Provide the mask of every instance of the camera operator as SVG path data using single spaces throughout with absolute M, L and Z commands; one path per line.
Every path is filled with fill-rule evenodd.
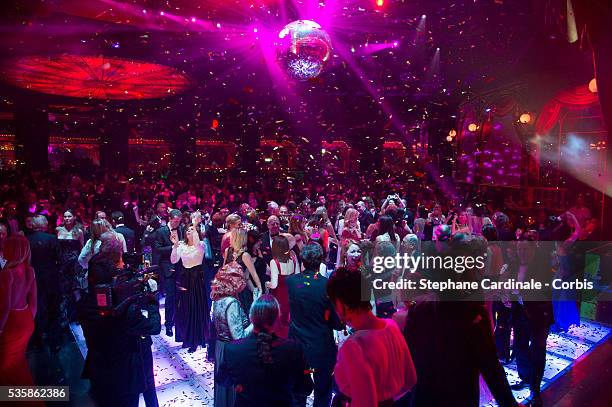
M 113 234 L 105 232 L 101 237 L 101 249 L 89 262 L 89 293 L 79 302 L 79 315 L 88 350 L 82 377 L 89 379 L 91 384 L 90 392 L 97 404 L 103 407 L 108 406 L 138 406 L 140 393 L 144 393 L 145 403 L 149 407 L 158 405 L 153 378 L 153 365 L 150 336 L 159 334 L 161 326 L 158 302 L 152 294 L 144 294 L 135 300 L 128 300 L 122 306 L 111 311 L 102 311 L 96 294 L 96 286 L 113 283 L 113 278 L 123 271 L 122 247 Z

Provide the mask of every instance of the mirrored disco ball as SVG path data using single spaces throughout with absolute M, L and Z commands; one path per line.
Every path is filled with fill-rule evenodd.
M 323 70 L 330 58 L 332 49 L 329 35 L 315 22 L 308 20 L 297 20 L 286 25 L 279 33 L 279 40 L 277 44 L 277 57 L 290 76 L 298 80 L 307 80 L 317 77 Z

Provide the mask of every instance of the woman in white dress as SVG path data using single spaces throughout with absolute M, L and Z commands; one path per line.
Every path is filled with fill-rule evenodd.
M 172 231 L 170 237 L 173 244 L 170 260 L 174 264 L 182 261 L 182 271 L 177 277 L 176 314 L 175 318 L 176 330 L 176 342 L 183 342 L 182 348 L 189 348 L 189 352 L 195 352 L 198 346 L 206 347 L 209 329 L 209 316 L 208 302 L 205 294 L 203 261 L 204 257 L 204 248 L 197 231 L 201 222 L 201 216 L 199 212 L 195 212 L 191 219 L 193 223 L 186 228 L 184 240 L 179 241 L 177 231 Z

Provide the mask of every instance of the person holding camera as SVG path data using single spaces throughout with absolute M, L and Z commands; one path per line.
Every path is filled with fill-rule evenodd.
M 90 394 L 97 404 L 103 407 L 110 406 L 115 407 L 119 406 L 134 407 L 138 406 L 140 393 L 143 393 L 147 407 L 156 407 L 158 403 L 155 391 L 151 346 L 152 342 L 150 336 L 159 334 L 161 327 L 159 308 L 156 298 L 149 293 L 127 301 L 109 311 L 101 309 L 96 294 L 96 286 L 111 284 L 115 276 L 123 270 L 122 246 L 112 233 L 107 232 L 100 237 L 101 243 L 99 252 L 89 261 L 89 292 L 78 305 L 79 317 L 85 338 L 88 351 L 83 371 L 82 377 L 90 380 L 91 385 Z
M 404 204 L 403 202 L 397 193 L 395 194 L 391 194 L 387 196 L 381 207 L 381 213 L 385 213 L 387 209 L 389 206 L 402 209 L 404 208 Z

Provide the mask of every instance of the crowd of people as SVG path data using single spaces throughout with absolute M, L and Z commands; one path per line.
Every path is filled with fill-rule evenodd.
M 487 387 L 500 406 L 517 406 L 502 366 L 515 357 L 521 381 L 512 388 L 530 387 L 532 405 L 541 405 L 540 389 L 550 329 L 563 330 L 580 323 L 575 290 L 552 293 L 548 300 L 524 301 L 516 290 L 477 300 L 448 302 L 432 291 L 408 296 L 400 290 L 372 290 L 373 258 L 442 252 L 445 244 L 456 244 L 461 253 L 486 254 L 487 264 L 481 275 L 462 273 L 472 279 L 485 275 L 498 281 L 512 276 L 524 280 L 543 269 L 555 270 L 555 275 L 568 281 L 583 272 L 585 262 L 576 242 L 597 239 L 597 225 L 581 197 L 570 210 L 553 214 L 542 209 L 508 215 L 498 200 L 484 201 L 474 190 L 448 196 L 434 184 L 407 185 L 393 179 L 382 182 L 313 183 L 309 184 L 238 186 L 229 179 L 212 183 L 174 176 L 155 179 L 105 176 L 86 180 L 71 173 L 59 181 L 38 173 L 1 186 L 0 201 L 4 202 L 0 222 L 0 384 L 32 384 L 25 356 L 27 346 L 60 351 L 68 323 L 81 323 L 88 347 L 84 376 L 91 380 L 91 395 L 103 405 L 137 405 L 140 392 L 148 406 L 156 406 L 150 336 L 163 332 L 193 353 L 205 348 L 208 359 L 215 362 L 215 406 L 305 406 L 308 395 L 314 392 L 314 406 L 479 405 L 479 396 Z M 118 315 L 100 314 L 95 287 L 110 283 L 127 268 L 156 269 L 159 293 L 125 306 Z M 405 270 L 386 267 L 384 274 L 393 281 L 407 276 Z M 551 242 L 551 256 L 535 255 Z M 163 297 L 163 322 L 156 302 Z

